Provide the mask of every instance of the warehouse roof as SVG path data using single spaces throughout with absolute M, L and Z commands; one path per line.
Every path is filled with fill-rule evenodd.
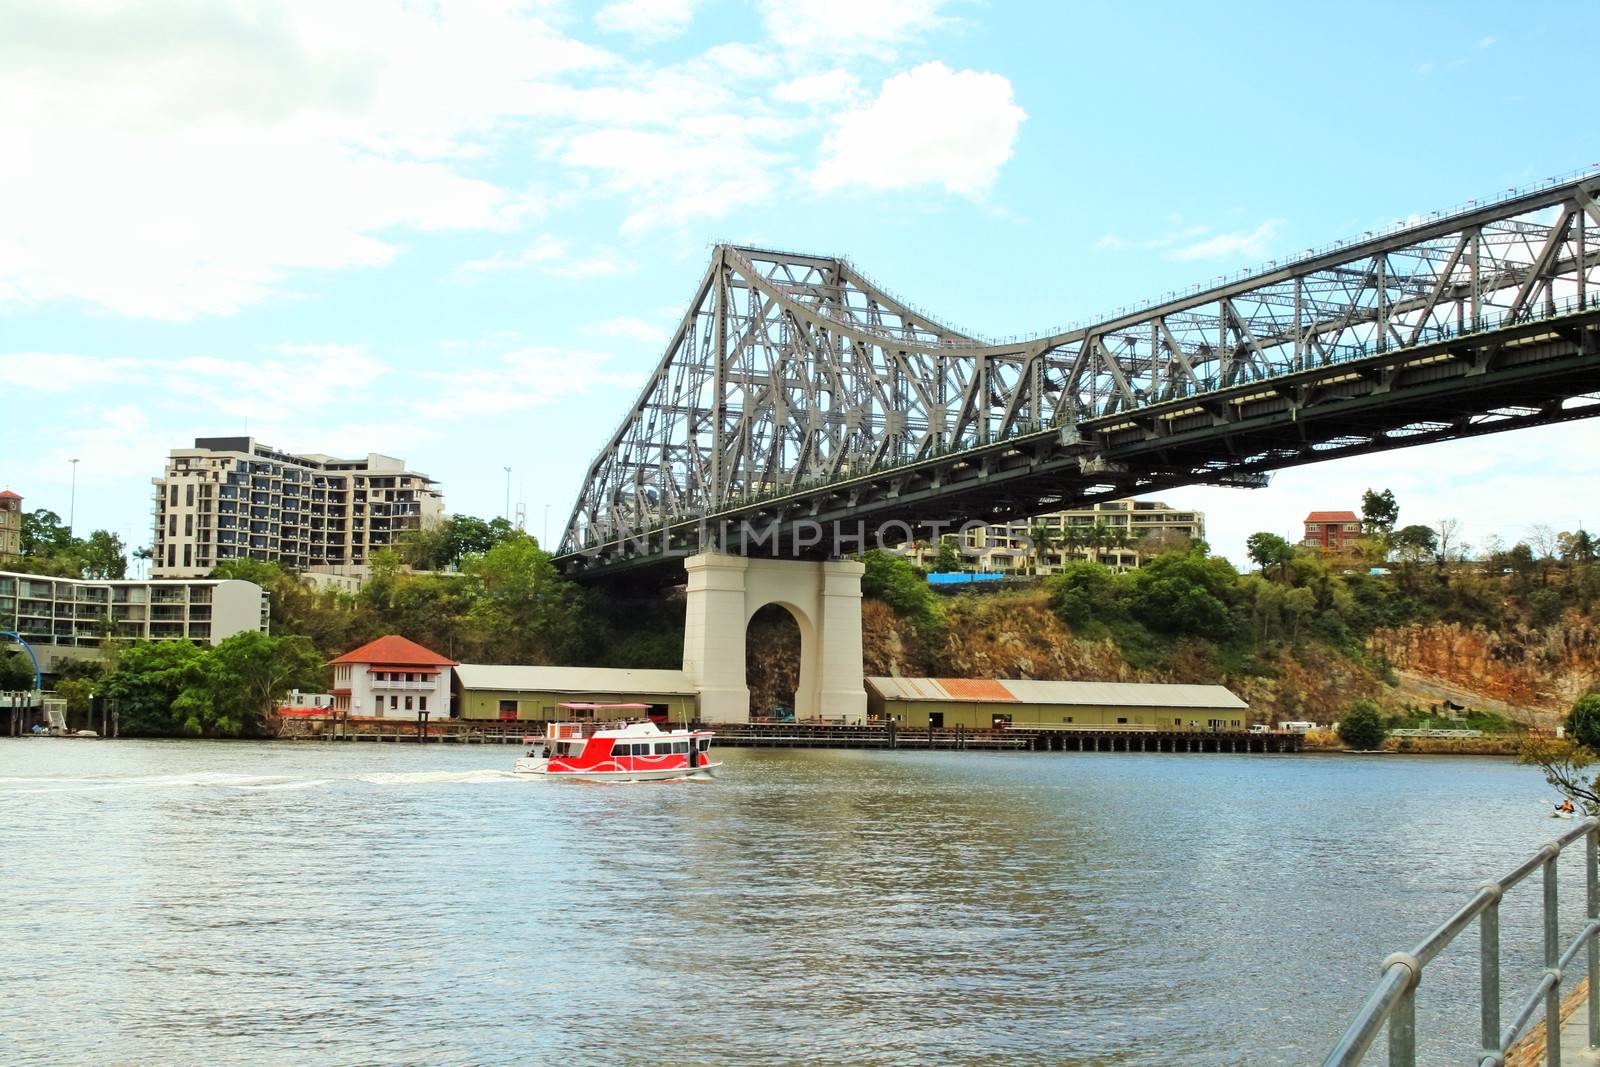
M 511 691 L 578 693 L 629 693 L 691 696 L 697 692 L 682 670 L 604 668 L 527 665 L 496 665 L 462 664 L 454 669 L 464 689 Z
M 866 684 L 884 699 L 961 702 L 1049 704 L 1067 705 L 1231 709 L 1247 709 L 1248 704 L 1225 687 L 1218 685 L 1022 680 L 993 680 L 869 677 Z

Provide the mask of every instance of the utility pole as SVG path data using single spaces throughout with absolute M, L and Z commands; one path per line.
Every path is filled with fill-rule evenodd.
M 509 466 L 505 466 L 506 480 L 505 507 L 504 516 L 507 522 L 510 523 L 510 496 L 511 474 L 512 468 Z
M 74 535 L 75 527 L 75 499 L 76 469 L 79 462 L 79 458 L 71 458 L 71 490 L 69 500 L 69 536 Z

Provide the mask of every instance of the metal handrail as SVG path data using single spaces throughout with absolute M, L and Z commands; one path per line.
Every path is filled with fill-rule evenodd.
M 1566 833 L 1547 843 L 1503 879 L 1481 883 L 1475 896 L 1408 953 L 1393 953 L 1381 963 L 1382 977 L 1324 1062 L 1322 1067 L 1346 1067 L 1360 1063 L 1381 1029 L 1387 1024 L 1390 1067 L 1416 1067 L 1415 994 L 1426 966 L 1476 919 L 1480 935 L 1480 1038 L 1479 1067 L 1504 1067 L 1507 1054 L 1544 1003 L 1547 1060 L 1548 1067 L 1561 1067 L 1560 987 L 1567 968 L 1587 947 L 1589 1043 L 1594 1048 L 1600 1033 L 1600 923 L 1600 867 L 1596 864 L 1600 841 L 1600 818 L 1588 818 Z M 1542 869 L 1543 960 L 1545 967 L 1533 991 L 1521 1002 L 1511 1024 L 1501 1027 L 1499 907 L 1505 893 L 1535 872 Z M 1586 923 L 1564 949 L 1560 941 L 1556 863 L 1563 849 L 1581 838 L 1585 841 Z

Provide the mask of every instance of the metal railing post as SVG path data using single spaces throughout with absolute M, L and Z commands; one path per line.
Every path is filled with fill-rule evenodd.
M 1495 897 L 1482 914 L 1479 921 L 1480 951 L 1481 1047 L 1486 1056 L 1498 1053 L 1500 1038 L 1500 992 L 1499 903 L 1502 890 L 1497 882 L 1484 882 L 1479 891 L 1492 889 Z
M 1600 938 L 1590 937 L 1587 947 L 1588 993 L 1588 1048 L 1600 1047 Z M 1596 854 L 1600 852 L 1600 829 L 1595 829 L 1586 835 L 1585 861 L 1586 873 L 1586 917 L 1591 924 L 1600 916 L 1600 864 Z
M 1549 854 L 1543 865 L 1543 894 L 1544 958 L 1547 974 L 1558 975 L 1560 958 L 1557 872 L 1558 846 L 1546 845 Z M 1560 1004 L 1561 998 L 1559 978 L 1551 982 L 1545 994 L 1546 1064 L 1550 1067 L 1561 1067 L 1561 1033 Z
M 1388 1019 L 1388 1057 L 1390 1067 L 1416 1067 L 1416 1030 L 1415 993 L 1421 979 L 1422 963 L 1410 953 L 1395 953 L 1386 958 L 1379 969 L 1385 973 L 1396 964 L 1405 968 L 1407 977 L 1403 992 L 1395 1002 Z

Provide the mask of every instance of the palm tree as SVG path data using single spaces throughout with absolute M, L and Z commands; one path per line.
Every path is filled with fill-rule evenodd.
M 1070 554 L 1075 555 L 1083 548 L 1085 543 L 1084 531 L 1080 526 L 1068 524 L 1063 534 L 1063 540 Z
M 1052 550 L 1060 539 L 1058 531 L 1041 523 L 1036 523 L 1029 528 L 1031 566 L 1029 571 L 1036 574 L 1039 565 L 1044 562 L 1044 554 Z

